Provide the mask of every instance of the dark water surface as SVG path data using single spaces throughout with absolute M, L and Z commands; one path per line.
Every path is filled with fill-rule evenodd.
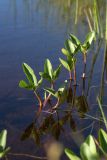
M 18 84 L 20 80 L 24 78 L 21 64 L 24 62 L 28 63 L 34 69 L 38 77 L 38 72 L 43 70 L 43 64 L 46 58 L 48 58 L 51 60 L 54 67 L 58 66 L 59 62 L 58 58 L 62 56 L 61 53 L 61 49 L 64 45 L 64 42 L 70 32 L 77 35 L 83 41 L 85 35 L 89 30 L 88 24 L 86 18 L 82 19 L 83 18 L 79 19 L 78 24 L 74 26 L 75 14 L 75 5 L 74 0 L 69 7 L 69 4 L 64 3 L 65 6 L 61 5 L 60 1 L 54 3 L 54 1 L 32 0 L 0 0 L 0 129 L 7 128 L 9 136 L 8 139 L 8 144 L 12 146 L 12 151 L 19 152 L 35 153 L 38 152 L 41 156 L 43 151 L 40 153 L 38 148 L 33 141 L 29 141 L 21 143 L 19 139 L 23 129 L 32 121 L 35 114 L 37 103 L 33 96 L 32 92 L 23 91 L 22 89 L 19 89 Z M 103 59 L 103 54 L 104 50 L 103 47 L 100 50 L 101 54 L 99 55 L 95 66 L 94 73 L 94 78 L 91 85 L 99 85 L 100 78 Z M 81 61 L 82 56 L 78 61 L 77 68 L 78 76 L 78 80 L 80 83 L 80 77 L 82 73 L 82 69 L 83 65 Z M 87 71 L 89 71 L 91 64 L 92 52 L 96 52 L 93 47 L 90 54 L 88 57 L 88 67 Z M 60 79 L 59 84 L 61 83 L 68 73 L 63 69 L 63 74 Z M 68 135 L 65 135 L 66 139 L 66 143 L 63 144 L 68 144 L 69 148 L 72 143 L 74 142 L 70 142 L 70 138 L 68 138 Z M 95 103 L 93 99 L 90 95 L 89 99 L 91 103 Z M 80 125 L 85 124 L 85 122 L 80 122 Z

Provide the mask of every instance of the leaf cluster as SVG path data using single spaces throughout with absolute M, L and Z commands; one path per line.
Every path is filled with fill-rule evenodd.
M 82 143 L 80 147 L 80 156 L 82 157 L 78 157 L 74 152 L 67 148 L 65 150 L 66 155 L 67 155 L 70 160 L 98 160 L 100 159 L 99 152 L 97 149 L 95 141 L 96 142 L 97 140 L 91 135 L 89 135 L 85 141 L 85 142 Z M 107 133 L 102 129 L 100 129 L 98 133 L 98 140 L 97 144 L 99 148 L 102 152 L 105 157 L 107 158 Z

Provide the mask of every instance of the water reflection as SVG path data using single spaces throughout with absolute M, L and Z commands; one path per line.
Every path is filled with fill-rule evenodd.
M 4 3 L 6 5 L 2 10 L 2 5 L 0 5 L 0 9 L 4 12 L 0 15 L 1 19 L 0 26 L 4 31 L 5 37 L 3 37 L 7 41 L 3 41 L 2 37 L 0 39 L 2 43 L 1 48 L 1 65 L 3 62 L 3 66 L 7 65 L 6 71 L 1 70 L 1 75 L 6 74 L 5 80 L 15 78 L 15 82 L 11 81 L 11 85 L 6 82 L 1 83 L 1 89 L 3 86 L 3 92 L 7 92 L 7 88 L 13 88 L 13 83 L 18 84 L 18 82 L 21 77 L 17 76 L 19 71 L 19 66 L 21 66 L 22 61 L 28 61 L 30 65 L 36 63 L 36 67 L 40 66 L 46 56 L 47 57 L 52 58 L 56 66 L 56 59 L 55 55 L 50 55 L 50 50 L 54 48 L 54 49 L 51 53 L 61 52 L 57 49 L 61 48 L 61 44 L 64 40 L 65 36 L 65 32 L 69 31 L 75 32 L 82 38 L 85 32 L 90 29 L 94 27 L 94 25 L 89 26 L 89 24 L 93 24 L 93 16 L 91 15 L 93 11 L 93 1 L 91 0 L 86 1 L 86 0 L 51 0 L 11 0 L 1 0 L 0 3 Z M 26 128 L 23 134 L 21 139 L 24 140 L 30 137 L 33 137 L 35 144 L 41 145 L 44 140 L 46 136 L 52 136 L 56 139 L 61 139 L 65 141 L 64 144 L 69 144 L 70 138 L 68 135 L 75 137 L 74 135 L 85 130 L 89 127 L 95 130 L 94 126 L 96 121 L 91 118 L 86 116 L 89 114 L 98 117 L 97 113 L 98 107 L 94 107 L 90 105 L 91 109 L 90 111 L 89 105 L 89 101 L 87 101 L 87 96 L 84 91 L 79 91 L 78 87 L 72 87 L 67 89 L 66 95 L 62 98 L 62 102 L 57 110 L 52 110 L 52 113 L 47 113 L 46 109 L 43 113 L 42 111 L 39 117 L 35 119 L 31 122 L 30 121 L 35 113 L 35 101 L 29 100 L 29 102 L 25 100 L 23 105 L 22 101 L 19 105 L 15 105 L 19 102 L 14 96 L 11 100 L 11 94 L 9 91 L 9 101 L 0 108 L 5 110 L 4 117 L 9 124 L 9 126 L 12 120 L 12 126 L 13 130 L 9 127 L 13 134 L 21 124 L 21 129 L 25 127 Z M 104 15 L 105 0 L 99 1 L 98 2 L 100 13 L 101 19 Z M 91 71 L 93 74 L 93 69 L 99 52 L 96 51 L 95 55 L 93 53 L 93 63 Z M 89 93 L 89 98 L 91 103 L 95 103 L 96 96 Z M 10 64 L 11 69 L 14 68 L 12 71 L 16 68 L 18 69 L 11 73 L 13 74 L 7 75 L 7 71 Z M 8 29 L 8 27 L 16 29 L 16 32 L 12 33 Z M 99 60 L 96 69 L 97 75 L 99 76 L 98 68 L 101 61 Z M 92 74 L 90 76 L 89 89 L 92 84 Z M 94 78 L 95 84 L 99 82 L 98 76 L 97 78 Z M 12 39 L 12 36 L 17 33 L 18 37 Z M 34 28 L 34 31 L 32 33 L 28 28 Z M 79 74 L 81 71 L 81 64 L 79 64 Z M 9 109 L 9 113 L 7 110 L 7 106 L 12 106 Z M 46 27 L 51 30 L 47 33 Z M 13 60 L 8 63 L 7 59 L 9 60 L 13 58 Z M 22 28 L 21 32 L 19 32 L 18 28 Z M 38 56 L 35 56 L 35 52 L 36 54 L 42 53 Z M 34 35 L 35 31 L 37 34 L 39 30 L 39 34 Z M 49 106 L 53 107 L 50 101 Z M 98 58 L 102 60 L 102 55 Z M 4 101 L 6 100 L 8 95 L 6 95 Z M 30 123 L 28 127 L 26 127 L 27 123 Z M 75 5 L 77 1 L 78 1 L 78 6 Z M 74 25 L 74 22 L 77 23 L 77 26 Z M 40 41 L 34 41 L 39 38 Z M 32 112 L 31 111 L 32 106 L 34 106 Z M 34 48 L 32 51 L 32 47 L 36 48 L 36 51 Z M 9 40 L 7 37 L 9 33 Z M 20 52 L 20 59 L 18 56 Z M 16 112 L 16 116 L 14 120 L 14 117 Z M 14 56 L 11 58 L 12 53 Z M 28 106 L 25 104 L 31 104 Z M 33 38 L 35 40 L 32 42 Z M 12 113 L 12 108 L 14 110 Z M 22 116 L 25 114 L 27 116 Z M 85 136 L 87 133 L 85 131 Z M 102 53 L 102 50 L 99 51 Z M 75 139 L 80 136 L 77 136 Z M 22 33 L 24 34 L 22 37 Z M 92 101 L 94 98 L 94 102 Z M 21 116 L 21 120 L 19 120 Z M 30 57 L 33 56 L 33 58 Z
M 57 140 L 70 129 L 73 132 L 75 132 L 79 130 L 76 128 L 80 127 L 76 121 L 77 121 L 77 119 L 85 118 L 86 113 L 89 111 L 89 108 L 87 100 L 84 94 L 77 96 L 76 94 L 76 90 L 77 86 L 74 86 L 74 88 L 69 87 L 66 91 L 66 95 L 64 98 L 64 101 L 61 101 L 60 106 L 58 104 L 57 108 L 54 108 L 54 107 L 50 109 L 50 105 L 48 110 L 47 106 L 46 109 L 42 109 L 38 117 L 38 111 L 37 114 L 33 121 L 27 127 L 22 135 L 21 140 L 25 140 L 31 137 L 35 140 L 34 141 L 37 145 L 41 145 L 44 138 L 45 138 L 48 136 L 52 136 Z M 63 103 L 66 101 L 68 103 Z M 49 104 L 50 104 L 51 99 L 49 102 Z M 51 107 L 53 106 L 51 101 L 51 103 L 52 106 Z M 76 114 L 76 116 L 73 115 Z M 66 97 L 66 100 L 65 98 Z
M 29 22 L 33 24 L 34 23 L 36 23 L 36 12 L 38 12 L 43 15 L 44 15 L 44 19 L 46 24 L 48 24 L 54 20 L 56 21 L 56 24 L 61 26 L 66 25 L 67 29 L 69 26 L 70 28 L 73 21 L 74 23 L 75 19 L 76 1 L 73 1 L 69 0 L 65 1 L 57 0 L 59 1 L 51 0 L 44 1 L 42 0 L 18 0 L 20 1 L 14 0 L 9 0 L 11 1 L 6 0 L 7 10 L 5 16 L 6 19 L 11 19 L 7 22 L 10 24 L 11 22 L 14 26 L 19 25 L 23 25 L 28 23 Z M 93 5 L 92 1 L 84 1 L 84 4 L 83 1 L 79 1 L 79 4 L 78 15 L 82 15 L 83 18 L 83 16 L 82 11 L 84 7 L 91 6 Z M 53 16 L 53 20 L 51 20 L 51 16 Z M 79 22 L 81 18 L 78 18 Z M 104 0 L 103 1 L 102 3 L 104 3 Z M 101 6 L 103 6 L 102 4 Z

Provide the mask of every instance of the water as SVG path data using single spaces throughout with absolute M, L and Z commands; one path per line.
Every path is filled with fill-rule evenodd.
M 25 152 L 34 153 L 38 152 L 41 156 L 42 154 L 35 145 L 34 142 L 29 140 L 25 143 L 21 143 L 19 139 L 23 129 L 34 119 L 37 103 L 32 92 L 28 93 L 28 92 L 18 88 L 18 84 L 20 80 L 25 78 L 22 69 L 22 63 L 25 62 L 29 64 L 33 68 L 34 68 L 37 75 L 39 78 L 38 72 L 43 70 L 43 64 L 46 58 L 48 58 L 51 60 L 54 67 L 58 66 L 59 62 L 58 58 L 62 56 L 61 53 L 61 49 L 64 45 L 64 42 L 70 32 L 76 35 L 83 41 L 85 35 L 89 30 L 88 24 L 86 19 L 83 18 L 86 16 L 82 16 L 77 25 L 74 25 L 75 17 L 75 4 L 73 1 L 69 6 L 69 1 L 63 5 L 60 4 L 60 1 L 56 2 L 47 0 L 45 3 L 43 0 L 1 0 L 0 3 L 0 119 L 1 117 L 0 125 L 0 129 L 7 128 L 9 136 L 8 144 L 12 146 L 12 151 L 19 152 Z M 102 59 L 104 50 L 102 47 L 100 50 L 101 53 L 98 58 L 95 67 L 94 74 L 94 78 L 91 85 L 99 85 L 101 69 L 103 58 Z M 80 60 L 78 60 L 79 62 L 77 66 L 78 78 L 80 82 L 80 77 L 82 73 L 82 68 L 83 66 Z M 88 56 L 89 61 L 87 69 L 89 72 L 89 67 L 91 66 L 91 62 L 92 54 Z M 63 74 L 60 79 L 61 82 L 67 74 L 63 68 Z M 69 145 L 69 140 L 66 141 L 70 147 L 71 143 Z M 28 146 L 26 149 L 26 144 Z M 82 58 L 80 55 L 80 59 Z

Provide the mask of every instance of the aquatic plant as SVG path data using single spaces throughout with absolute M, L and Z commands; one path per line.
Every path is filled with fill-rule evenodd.
M 85 40 L 83 44 L 81 43 L 77 37 L 71 34 L 70 33 L 70 38 L 71 40 L 77 48 L 80 48 L 81 53 L 82 51 L 83 57 L 84 67 L 82 76 L 83 80 L 86 76 L 86 65 L 87 53 L 91 45 L 93 40 L 94 40 L 95 36 L 95 32 L 93 30 L 91 33 L 90 31 L 87 35 Z
M 61 69 L 61 65 L 59 65 L 54 71 L 52 65 L 49 59 L 46 59 L 44 65 L 44 71 L 43 72 L 39 72 L 40 76 L 44 79 L 48 80 L 51 84 L 52 89 L 55 82 L 59 76 Z
M 59 58 L 60 61 L 63 66 L 69 71 L 70 81 L 74 80 L 74 84 L 76 85 L 76 57 L 75 56 L 79 49 L 79 45 L 77 46 L 70 40 L 72 39 L 67 39 L 65 43 L 65 48 L 62 48 L 62 53 L 66 56 L 66 60 L 64 60 L 61 58 Z M 74 77 L 72 77 L 72 71 L 74 71 Z
M 98 133 L 98 141 L 96 138 L 91 135 L 90 135 L 86 138 L 85 142 L 82 143 L 80 147 L 80 157 L 75 154 L 74 152 L 67 148 L 65 148 L 65 153 L 70 160 L 82 160 L 80 159 L 85 160 L 99 160 L 101 156 L 102 157 L 103 157 L 107 158 L 107 133 L 102 129 L 100 129 Z M 101 155 L 99 151 L 96 146 L 96 144 L 102 153 L 102 156 L 99 155 Z
M 19 87 L 30 90 L 33 90 L 35 95 L 37 98 L 39 102 L 39 112 L 42 108 L 43 104 L 40 95 L 39 97 L 39 92 L 38 94 L 37 90 L 40 86 L 42 83 L 43 79 L 42 78 L 38 81 L 37 82 L 37 78 L 33 70 L 28 64 L 24 63 L 22 64 L 23 70 L 24 72 L 28 81 L 29 82 L 27 82 L 23 80 L 22 79 L 19 83 Z
M 44 71 L 43 72 L 39 72 L 40 76 L 44 79 L 48 80 L 50 84 L 51 89 L 55 88 L 54 87 L 55 82 L 58 78 L 61 71 L 61 63 L 54 71 L 52 65 L 49 59 L 46 59 L 44 65 Z M 44 102 L 43 101 L 43 106 L 47 106 L 46 105 L 49 100 L 51 96 L 51 95 L 50 93 L 47 97 L 46 95 L 46 91 L 45 93 Z
M 57 102 L 55 106 L 52 108 L 57 108 L 61 102 L 62 101 L 66 98 L 69 97 L 69 91 L 72 91 L 72 81 L 74 81 L 74 85 L 76 86 L 77 85 L 76 74 L 76 65 L 79 53 L 82 52 L 83 54 L 84 67 L 82 77 L 84 82 L 85 82 L 86 66 L 86 59 L 87 53 L 91 45 L 93 40 L 95 37 L 95 32 L 93 31 L 89 33 L 88 34 L 83 44 L 79 41 L 77 37 L 72 34 L 70 34 L 68 39 L 65 42 L 65 48 L 62 48 L 62 53 L 66 56 L 66 60 L 59 58 L 60 63 L 56 69 L 54 70 L 52 65 L 49 59 L 46 59 L 44 65 L 44 70 L 43 72 L 39 72 L 39 74 L 41 77 L 39 81 L 38 81 L 33 69 L 27 64 L 25 63 L 22 64 L 23 70 L 26 76 L 28 82 L 24 81 L 26 80 L 22 80 L 19 82 L 19 86 L 22 88 L 28 89 L 29 90 L 33 90 L 33 91 L 37 98 L 39 103 L 39 111 L 40 113 L 45 106 L 46 106 L 47 102 L 49 102 L 51 95 L 52 95 L 57 98 Z M 69 74 L 69 80 L 70 80 L 68 92 L 68 97 L 67 94 L 67 89 L 64 87 L 66 86 L 60 87 L 59 87 L 56 92 L 54 88 L 55 82 L 58 78 L 60 73 L 61 73 L 61 66 L 63 66 L 68 70 Z M 41 85 L 43 81 L 43 80 L 47 80 L 49 83 L 50 84 L 50 88 L 44 87 L 44 95 L 45 95 L 44 99 L 40 97 L 38 90 L 38 89 Z M 84 88 L 85 90 L 84 84 L 83 82 L 83 90 Z M 46 95 L 47 91 L 50 94 Z M 66 97 L 65 94 L 65 90 L 66 92 Z M 66 81 L 65 79 L 64 81 Z M 67 82 L 68 84 L 68 81 Z
M 82 160 L 80 159 L 85 160 L 100 160 L 101 157 L 105 157 L 107 160 L 107 132 L 106 134 L 107 130 L 107 120 L 105 116 L 101 102 L 98 96 L 97 98 L 98 103 L 101 113 L 103 122 L 104 122 L 106 128 L 106 132 L 101 128 L 99 129 L 98 136 L 98 140 L 94 137 L 91 135 L 90 135 L 86 138 L 85 142 L 82 143 L 80 147 L 80 156 L 82 157 L 77 156 L 74 152 L 67 148 L 65 149 L 65 153 L 68 157 L 71 160 Z M 97 148 L 98 146 L 99 150 Z M 101 152 L 98 151 L 100 150 Z
M 49 95 L 53 95 L 56 99 L 57 97 L 57 102 L 53 108 L 51 109 L 57 109 L 58 106 L 63 102 L 64 102 L 64 101 L 66 98 L 67 94 L 66 87 L 66 83 L 64 84 L 56 91 L 54 89 L 50 88 L 45 88 L 43 89 L 51 94 Z
M 2 158 L 6 156 L 10 149 L 10 147 L 8 147 L 6 148 L 7 134 L 7 130 L 2 130 L 0 133 L 0 158 Z

